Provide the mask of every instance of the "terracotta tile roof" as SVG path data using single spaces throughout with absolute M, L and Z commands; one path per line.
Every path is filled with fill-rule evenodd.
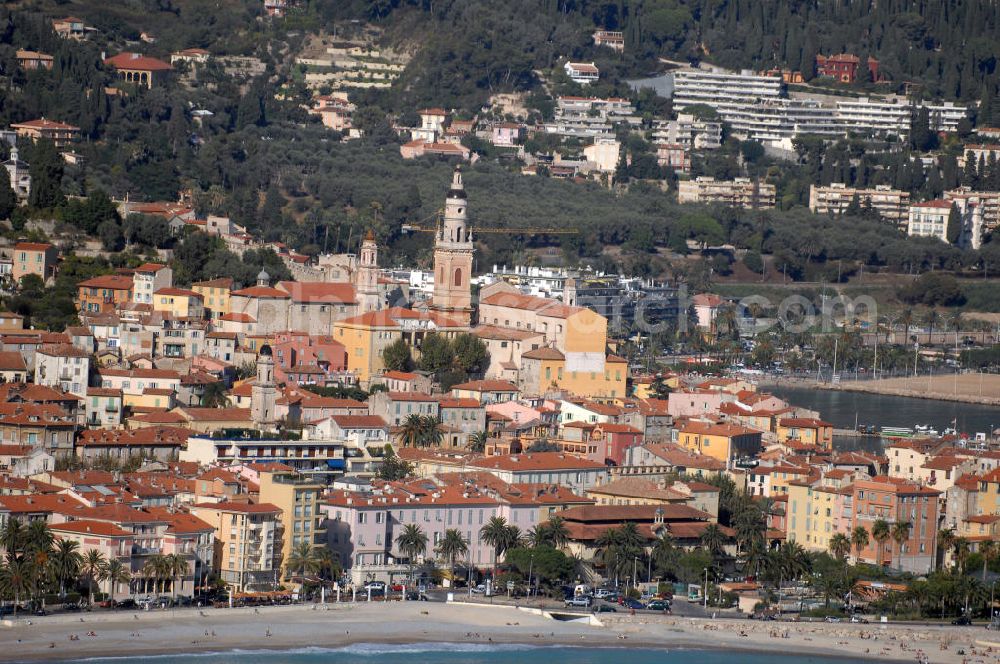
M 129 369 L 117 369 L 101 368 L 97 371 L 101 376 L 129 378 L 156 379 L 170 380 L 175 379 L 179 380 L 181 376 L 177 371 L 164 369 L 145 369 L 141 368 Z
M 340 429 L 368 429 L 383 428 L 387 427 L 387 423 L 380 416 L 374 415 L 335 415 L 330 418 Z
M 567 318 L 586 309 L 585 308 L 565 305 L 557 300 L 509 292 L 498 292 L 490 295 L 481 301 L 482 304 L 536 312 L 543 316 L 555 318 Z
M 352 304 L 356 303 L 356 296 L 354 286 L 348 283 L 298 282 L 294 281 L 282 281 L 276 286 L 289 294 L 294 302 L 301 303 L 319 303 Z
M 219 408 L 187 407 L 185 406 L 178 409 L 188 420 L 193 421 L 207 422 L 216 421 L 243 421 L 249 423 L 251 419 L 251 410 L 248 408 Z
M 688 499 L 686 495 L 680 492 L 660 486 L 657 482 L 637 477 L 628 477 L 612 481 L 606 484 L 589 488 L 587 492 L 614 496 L 658 500 L 681 501 Z
M 355 325 L 363 327 L 388 327 L 393 328 L 401 326 L 398 321 L 403 320 L 422 320 L 433 322 L 438 328 L 451 328 L 464 329 L 468 326 L 461 322 L 433 312 L 421 312 L 399 307 L 392 307 L 388 309 L 366 313 L 339 321 L 337 325 Z
M 497 380 L 475 380 L 469 382 L 458 384 L 452 386 L 452 391 L 459 390 L 486 392 L 518 392 L 518 387 L 509 381 Z
M 52 130 L 75 131 L 79 131 L 79 127 L 56 121 L 43 118 L 10 125 L 15 129 L 20 128 L 42 130 Z
M 124 52 L 105 59 L 103 63 L 114 68 L 133 70 L 154 72 L 159 71 L 167 71 L 172 69 L 171 65 L 161 60 L 136 53 L 130 52 Z
M 394 401 L 409 402 L 434 402 L 438 400 L 436 397 L 426 393 L 409 391 L 392 391 L 387 393 L 390 400 Z
M 710 435 L 730 437 L 749 435 L 760 435 L 761 432 L 748 428 L 726 423 L 712 423 L 706 422 L 690 421 L 680 428 L 680 433 L 691 433 L 699 435 Z
M 806 428 L 810 428 L 833 427 L 833 424 L 825 421 L 813 418 L 783 418 L 778 420 L 779 426 Z
M 132 278 L 119 275 L 102 275 L 79 282 L 77 286 L 83 288 L 94 288 L 116 290 L 124 290 L 128 291 L 132 290 L 134 283 Z
M 257 298 L 290 299 L 290 295 L 286 291 L 266 286 L 253 286 L 251 287 L 231 292 L 231 296 L 236 296 Z
M 521 358 L 544 360 L 564 360 L 565 356 L 557 349 L 549 347 L 542 347 L 540 348 L 528 351 L 521 354 Z
M 28 371 L 22 355 L 16 351 L 2 351 L 0 354 L 0 371 Z
M 85 505 L 76 499 L 62 494 L 33 494 L 20 496 L 0 496 L 0 508 L 4 508 L 11 514 L 50 513 L 66 513 Z
M 124 538 L 133 536 L 133 533 L 125 530 L 117 526 L 112 523 L 85 519 L 50 525 L 50 530 L 52 530 L 58 539 L 58 533 L 91 534 L 104 537 Z
M 409 381 L 420 378 L 420 374 L 413 372 L 391 371 L 387 371 L 383 373 L 381 377 L 387 379 L 405 381 Z
M 160 426 L 155 426 L 129 430 L 118 430 L 90 429 L 80 432 L 76 445 L 84 447 L 93 446 L 101 447 L 106 446 L 183 446 L 189 437 L 196 435 L 194 431 L 182 427 Z
M 231 501 L 225 501 L 217 503 L 204 503 L 192 505 L 192 509 L 203 509 L 242 513 L 266 513 L 279 514 L 282 510 L 278 507 L 272 504 L 266 503 L 247 503 Z
M 221 321 L 243 323 L 253 323 L 257 322 L 256 319 L 248 314 L 242 313 L 234 313 L 230 312 L 221 316 Z
M 231 289 L 233 285 L 234 281 L 232 278 L 224 277 L 226 278 L 220 278 L 192 283 L 192 287 L 220 288 L 227 289 Z
M 510 341 L 514 340 L 521 341 L 535 337 L 541 337 L 542 333 L 532 330 L 512 329 L 487 325 L 481 325 L 473 329 L 472 333 L 480 337 L 480 338 L 505 341 Z
M 199 300 L 204 299 L 202 295 L 192 290 L 174 287 L 165 287 L 154 292 L 154 295 L 173 296 L 180 296 L 199 299 Z
M 440 409 L 458 408 L 469 409 L 478 409 L 483 407 L 478 400 L 471 398 L 445 398 L 443 397 L 438 400 Z
M 46 251 L 54 246 L 48 243 L 19 242 L 14 245 L 14 250 L 33 251 Z
M 469 462 L 469 466 L 489 470 L 524 472 L 544 470 L 570 470 L 574 469 L 585 470 L 595 470 L 606 469 L 605 464 L 557 452 L 541 452 L 485 457 L 478 460 Z

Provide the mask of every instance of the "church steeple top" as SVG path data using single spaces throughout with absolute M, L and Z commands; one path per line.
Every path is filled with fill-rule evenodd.
M 467 197 L 464 187 L 461 170 L 461 166 L 456 166 L 453 176 L 451 187 L 447 194 L 447 198 L 453 198 L 466 199 Z

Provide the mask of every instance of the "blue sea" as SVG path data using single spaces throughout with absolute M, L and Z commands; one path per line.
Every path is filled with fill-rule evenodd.
M 331 664 L 503 664 L 604 664 L 624 661 L 628 664 L 773 664 L 863 664 L 868 660 L 761 653 L 683 649 L 606 648 L 452 643 L 409 644 L 397 645 L 368 643 L 335 648 L 304 648 L 284 651 L 246 650 L 185 655 L 170 655 L 136 658 L 124 657 L 80 660 L 88 664 L 140 664 L 153 660 L 152 664 Z

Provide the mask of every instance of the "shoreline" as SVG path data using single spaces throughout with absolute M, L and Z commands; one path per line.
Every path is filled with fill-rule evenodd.
M 770 386 L 860 393 L 886 396 L 912 398 L 933 401 L 958 402 L 990 407 L 1000 407 L 1000 397 L 992 397 L 950 392 L 931 392 L 901 388 L 885 385 L 875 385 L 865 381 L 849 381 L 835 384 L 806 379 L 766 379 L 759 382 L 760 387 Z
M 766 622 L 735 619 L 691 618 L 655 615 L 600 614 L 601 626 L 558 621 L 512 607 L 408 602 L 403 604 L 313 605 L 233 609 L 197 610 L 56 616 L 0 627 L 0 639 L 14 647 L 0 654 L 0 662 L 26 662 L 282 651 L 341 649 L 364 645 L 392 647 L 426 644 L 431 651 L 459 644 L 473 651 L 504 646 L 673 649 L 766 653 L 874 661 L 913 662 L 915 650 L 923 650 L 930 663 L 960 662 L 959 649 L 973 650 L 982 629 L 946 627 Z M 1000 662 L 999 652 L 986 656 L 983 662 Z M 68 634 L 80 635 L 77 641 L 68 641 Z

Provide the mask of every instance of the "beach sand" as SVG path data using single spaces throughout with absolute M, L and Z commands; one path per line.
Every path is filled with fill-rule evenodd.
M 340 647 L 356 643 L 519 643 L 545 645 L 675 647 L 765 651 L 786 654 L 834 656 L 915 662 L 922 651 L 928 662 L 946 664 L 1000 663 L 1000 648 L 976 643 L 995 635 L 980 628 L 766 622 L 726 619 L 714 620 L 652 615 L 600 614 L 601 626 L 557 621 L 510 607 L 417 602 L 310 605 L 230 609 L 187 609 L 170 611 L 93 613 L 16 620 L 0 629 L 0 661 L 29 661 L 221 651 L 315 647 Z

